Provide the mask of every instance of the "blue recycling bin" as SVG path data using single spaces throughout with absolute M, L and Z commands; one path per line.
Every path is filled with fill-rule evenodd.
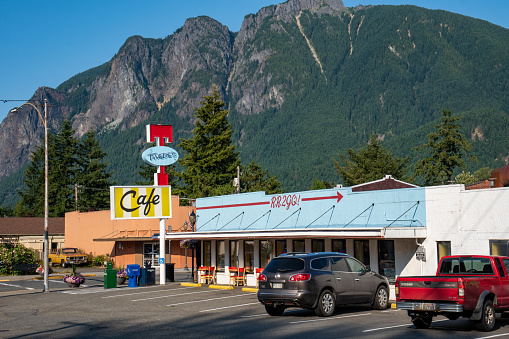
M 129 279 L 128 287 L 138 287 L 138 278 L 140 275 L 140 265 L 136 264 L 126 265 L 126 272 Z

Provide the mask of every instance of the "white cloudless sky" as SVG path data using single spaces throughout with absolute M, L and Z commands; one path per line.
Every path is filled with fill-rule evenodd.
M 30 99 L 39 86 L 46 86 L 54 88 L 72 76 L 109 61 L 130 36 L 139 35 L 148 38 L 164 38 L 182 26 L 187 18 L 206 15 L 217 20 L 235 32 L 239 31 L 243 19 L 247 14 L 255 13 L 261 8 L 278 2 L 271 0 L 189 0 L 185 1 L 169 0 L 153 0 L 147 1 L 125 0 L 121 1 L 105 0 L 72 1 L 66 0 L 43 1 L 39 0 L 12 1 L 0 1 L 0 100 L 13 99 L 21 100 Z M 342 0 L 346 6 L 390 4 L 394 5 L 409 4 L 431 9 L 441 9 L 485 20 L 509 29 L 509 1 L 505 0 L 410 0 L 404 1 Z M 0 122 L 5 117 L 10 109 L 20 104 L 11 102 L 6 103 L 0 102 Z

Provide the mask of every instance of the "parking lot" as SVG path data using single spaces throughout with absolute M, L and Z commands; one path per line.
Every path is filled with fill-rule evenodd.
M 43 337 L 61 338 L 76 337 L 93 337 L 106 338 L 156 336 L 176 338 L 258 338 L 262 337 L 287 338 L 337 337 L 346 338 L 443 338 L 447 337 L 464 338 L 491 338 L 509 336 L 509 319 L 498 318 L 495 331 L 487 333 L 475 331 L 472 323 L 467 320 L 450 321 L 445 318 L 436 318 L 430 329 L 421 331 L 413 327 L 406 312 L 393 309 L 375 311 L 368 306 L 339 306 L 331 318 L 318 318 L 313 311 L 298 309 L 289 309 L 280 318 L 266 315 L 264 308 L 257 300 L 256 293 L 243 291 L 240 287 L 230 290 L 180 285 L 188 276 L 177 273 L 175 282 L 164 285 L 130 288 L 126 285 L 113 289 L 103 289 L 103 274 L 87 277 L 86 283 L 77 289 L 70 288 L 60 280 L 50 279 L 50 293 L 42 293 L 43 281 L 30 279 L 16 280 L 7 280 L 0 277 L 0 338 Z

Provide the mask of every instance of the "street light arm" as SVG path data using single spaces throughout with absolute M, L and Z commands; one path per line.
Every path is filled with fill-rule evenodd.
M 33 107 L 37 112 L 43 123 L 45 128 L 47 127 L 47 125 L 46 121 L 43 117 L 41 113 L 37 107 L 33 103 L 29 102 L 25 102 L 25 103 L 18 107 L 10 111 L 16 111 L 21 108 L 21 107 L 25 105 L 29 105 Z

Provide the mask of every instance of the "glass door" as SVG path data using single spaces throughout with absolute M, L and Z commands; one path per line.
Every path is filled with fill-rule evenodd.
M 143 258 L 143 266 L 149 263 L 152 267 L 160 265 L 159 264 L 159 243 L 144 243 Z

